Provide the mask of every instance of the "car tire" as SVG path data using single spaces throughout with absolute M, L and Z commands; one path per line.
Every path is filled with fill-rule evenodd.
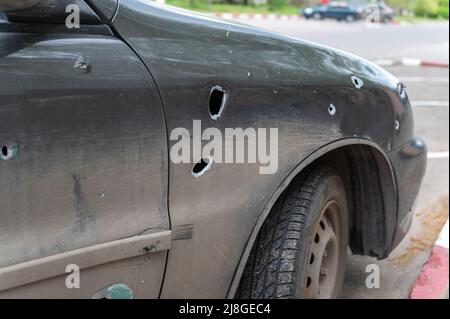
M 347 22 L 353 22 L 355 21 L 355 17 L 352 15 L 347 15 L 345 19 Z
M 271 213 L 261 228 L 246 264 L 236 296 L 242 299 L 261 299 L 338 298 L 344 280 L 346 264 L 346 257 L 348 242 L 348 211 L 347 200 L 343 181 L 331 167 L 317 167 L 310 170 L 304 175 L 296 177 L 274 206 Z
M 313 16 L 314 19 L 317 20 L 321 20 L 323 19 L 323 15 L 319 13 L 314 13 Z

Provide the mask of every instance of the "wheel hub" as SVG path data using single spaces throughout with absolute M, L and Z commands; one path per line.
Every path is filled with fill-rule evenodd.
M 337 275 L 339 259 L 339 240 L 335 230 L 335 227 L 331 221 L 331 217 L 334 209 L 333 204 L 329 204 L 322 215 L 316 227 L 310 250 L 305 288 L 305 294 L 307 298 L 324 299 L 331 298 L 333 293 Z

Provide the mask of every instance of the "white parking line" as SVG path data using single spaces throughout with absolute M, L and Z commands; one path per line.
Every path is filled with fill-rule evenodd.
M 449 101 L 412 101 L 411 104 L 413 106 L 449 106 Z
M 449 83 L 449 78 L 447 77 L 400 77 L 400 79 L 404 82 L 426 82 L 431 83 L 429 82 L 436 83 Z
M 430 159 L 436 159 L 449 158 L 449 151 L 445 151 L 441 152 L 428 152 L 427 156 L 429 160 Z
M 446 248 L 449 248 L 449 222 L 448 219 L 440 234 L 435 244 Z

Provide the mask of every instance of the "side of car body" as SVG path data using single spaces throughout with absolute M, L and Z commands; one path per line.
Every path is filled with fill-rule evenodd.
M 0 164 L 0 177 L 4 185 L 0 192 L 0 297 L 63 297 L 88 298 L 114 283 L 127 284 L 138 298 L 210 297 L 214 298 L 233 297 L 257 235 L 279 197 L 294 178 L 312 164 L 322 163 L 334 168 L 344 179 L 350 203 L 350 248 L 356 253 L 385 258 L 408 230 L 415 198 L 425 169 L 426 149 L 424 143 L 413 135 L 413 119 L 409 101 L 397 79 L 367 61 L 326 47 L 146 1 L 125 0 L 59 1 L 61 8 L 75 1 L 81 8 L 82 28 L 70 29 L 57 25 L 59 7 L 47 17 L 33 19 L 10 15 L 11 23 L 0 24 L 0 142 L 5 153 Z M 195 119 L 205 128 L 214 127 L 222 132 L 229 128 L 278 128 L 278 169 L 272 174 L 261 174 L 257 165 L 216 163 L 201 177 L 192 176 L 192 163 L 173 163 L 169 152 L 176 142 L 170 134 L 179 127 L 191 131 Z M 213 87 L 221 87 L 228 95 L 221 117 L 214 120 L 207 108 Z M 67 289 L 67 265 L 79 266 L 81 280 L 79 289 Z

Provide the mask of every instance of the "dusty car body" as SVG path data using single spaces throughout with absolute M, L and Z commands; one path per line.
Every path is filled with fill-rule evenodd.
M 129 0 L 61 1 L 49 9 L 48 4 L 38 3 L 19 11 L 4 10 L 9 22 L 0 23 L 0 144 L 2 149 L 0 171 L 0 297 L 92 298 L 116 283 L 126 284 L 135 298 L 234 298 L 256 238 L 278 199 L 296 177 L 312 165 L 323 164 L 333 168 L 344 180 L 349 204 L 349 245 L 354 253 L 386 258 L 408 230 L 415 200 L 425 168 L 426 145 L 413 134 L 413 117 L 409 101 L 401 83 L 387 72 L 363 59 L 319 45 L 147 1 Z M 278 128 L 278 170 L 272 174 L 260 174 L 258 167 L 248 163 L 233 164 L 215 163 L 203 176 L 193 177 L 191 163 L 173 163 L 168 156 L 175 141 L 169 136 L 176 127 L 192 130 L 193 120 L 201 120 L 202 125 L 223 131 L 227 128 Z M 207 107 L 213 87 L 221 87 L 227 93 L 227 102 L 219 118 L 213 119 Z M 67 15 L 66 6 L 75 3 L 80 7 L 81 28 L 67 28 L 64 24 Z M 77 266 L 80 271 L 80 287 L 68 287 L 67 278 Z

